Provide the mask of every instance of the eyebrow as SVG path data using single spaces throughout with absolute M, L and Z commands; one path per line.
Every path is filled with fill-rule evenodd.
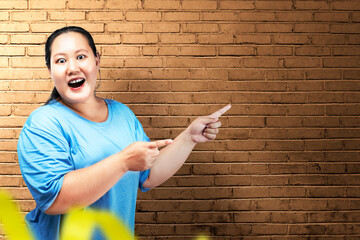
M 88 50 L 86 49 L 80 49 L 76 51 L 75 52 L 75 53 L 82 52 L 88 52 Z M 58 55 L 68 55 L 65 53 L 57 53 L 52 56 L 55 57 Z

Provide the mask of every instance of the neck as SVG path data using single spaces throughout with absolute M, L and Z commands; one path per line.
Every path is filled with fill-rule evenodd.
M 60 100 L 59 102 L 71 109 L 78 114 L 83 117 L 91 121 L 98 122 L 105 122 L 108 116 L 108 111 L 106 103 L 103 99 L 95 96 L 94 98 L 88 100 L 88 101 L 81 103 L 70 103 L 65 100 L 61 99 Z

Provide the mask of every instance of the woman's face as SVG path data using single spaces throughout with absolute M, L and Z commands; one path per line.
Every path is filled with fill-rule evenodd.
M 50 67 L 49 71 L 52 79 L 53 79 L 55 86 L 63 101 L 69 104 L 83 103 L 96 97 L 94 93 L 96 86 L 97 72 L 99 68 L 99 58 L 95 56 L 86 38 L 82 34 L 75 32 L 67 32 L 56 37 L 52 44 L 51 49 Z

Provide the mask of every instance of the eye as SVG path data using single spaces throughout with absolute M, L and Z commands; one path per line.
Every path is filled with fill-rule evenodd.
M 79 55 L 78 58 L 80 60 L 85 59 L 87 57 L 84 55 Z
M 57 60 L 56 63 L 65 63 L 67 61 L 63 58 L 61 58 Z

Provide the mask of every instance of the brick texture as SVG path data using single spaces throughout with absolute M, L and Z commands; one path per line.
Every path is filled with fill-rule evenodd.
M 360 239 L 360 116 L 360 2 L 356 0 L 333 1 L 317 0 L 278 0 L 271 1 L 243 0 L 133 0 L 1 0 L 0 8 L 0 187 L 13 195 L 23 213 L 30 211 L 35 204 L 21 176 L 16 155 L 16 143 L 23 124 L 30 113 L 45 102 L 53 86 L 44 62 L 44 44 L 48 35 L 57 28 L 72 25 L 82 26 L 92 33 L 102 58 L 101 65 L 102 84 L 98 90 L 99 96 L 121 101 L 131 107 L 142 123 L 150 139 L 173 138 L 198 116 L 209 114 L 227 103 L 232 103 L 232 108 L 222 119 L 222 127 L 217 139 L 211 142 L 198 145 L 178 173 L 161 186 L 146 193 L 139 193 L 136 220 L 136 233 L 144 240 L 179 240 L 191 239 L 201 233 L 223 240 L 303 240 L 307 239 L 330 240 L 347 240 Z M 0 240 L 5 238 L 1 229 Z

